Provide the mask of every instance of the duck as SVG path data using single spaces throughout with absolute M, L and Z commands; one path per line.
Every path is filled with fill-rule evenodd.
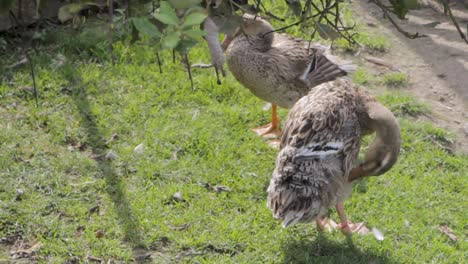
M 331 55 L 329 48 L 318 43 L 312 44 L 299 38 L 294 38 L 286 34 L 275 33 L 271 24 L 259 16 L 247 14 L 242 15 L 242 22 L 240 28 L 233 35 L 227 35 L 222 45 L 226 52 L 226 61 L 230 71 L 237 81 L 247 88 L 257 97 L 272 104 L 272 115 L 271 122 L 254 130 L 261 135 L 274 134 L 278 137 L 281 133 L 279 127 L 279 119 L 277 115 L 277 106 L 289 109 L 301 98 L 307 94 L 312 88 L 320 84 L 348 75 L 357 68 L 352 62 L 341 60 Z
M 348 221 L 344 208 L 344 201 L 352 193 L 352 182 L 368 176 L 379 176 L 391 169 L 396 162 L 400 151 L 401 139 L 398 121 L 392 113 L 365 90 L 348 80 L 339 79 L 316 86 L 305 96 L 296 102 L 289 112 L 286 120 L 274 169 L 268 189 L 267 205 L 272 212 L 274 218 L 282 220 L 282 226 L 286 227 L 301 222 L 315 222 L 320 229 L 329 228 L 326 215 L 329 209 L 335 207 L 340 219 L 339 227 L 346 234 L 356 233 L 362 226 Z M 375 133 L 375 138 L 368 148 L 362 162 L 357 162 L 363 136 Z

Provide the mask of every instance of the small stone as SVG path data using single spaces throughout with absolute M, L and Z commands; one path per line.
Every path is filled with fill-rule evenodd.
M 21 201 L 23 197 L 24 191 L 21 189 L 16 189 L 16 201 Z
M 375 238 L 379 241 L 383 241 L 384 240 L 384 236 L 382 232 L 376 228 L 374 227 L 373 226 L 372 231 L 373 233 Z
M 142 143 L 138 145 L 134 148 L 134 153 L 140 155 L 144 154 L 144 144 Z
M 119 157 L 116 153 L 111 150 L 105 155 L 105 158 L 108 160 L 114 160 L 119 158 Z
M 409 227 L 410 225 L 409 221 L 405 219 L 404 222 L 406 227 Z
M 181 192 L 177 192 L 173 195 L 173 199 L 180 202 L 184 202 L 185 200 L 183 197 Z

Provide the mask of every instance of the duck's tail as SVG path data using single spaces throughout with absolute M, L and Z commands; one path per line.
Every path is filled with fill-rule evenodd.
M 341 162 L 337 162 L 342 158 L 336 156 L 336 145 L 328 144 L 323 147 L 317 145 L 306 146 L 297 150 L 293 148 L 287 147 L 280 151 L 277 161 L 277 165 L 267 191 L 268 192 L 267 205 L 273 213 L 274 218 L 282 220 L 282 226 L 287 227 L 299 222 L 309 222 L 319 217 L 326 215 L 328 208 L 333 207 L 339 201 L 344 199 L 348 194 L 344 185 L 347 183 L 342 180 L 342 173 Z
M 346 60 L 342 60 L 334 56 L 330 52 L 330 48 L 323 46 L 319 44 L 316 44 L 311 47 L 311 53 L 312 51 L 310 62 L 308 66 L 299 78 L 307 83 L 309 87 L 313 87 L 326 82 L 332 81 L 340 77 L 347 76 L 351 74 L 356 71 L 357 66 L 350 61 Z

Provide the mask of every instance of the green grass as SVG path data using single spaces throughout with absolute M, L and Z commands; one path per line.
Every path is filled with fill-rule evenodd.
M 70 43 L 42 46 L 33 54 L 39 91 L 39 107 L 36 108 L 32 94 L 17 87 L 30 87 L 32 82 L 26 65 L 11 69 L 4 68 L 17 60 L 18 53 L 5 54 L 0 57 L 3 73 L 0 85 L 0 207 L 0 237 L 32 244 L 43 243 L 36 253 L 37 262 L 44 263 L 87 262 L 88 256 L 125 262 L 138 261 L 142 251 L 151 254 L 153 263 L 463 263 L 468 249 L 466 238 L 467 157 L 450 154 L 434 142 L 451 139 L 448 133 L 429 124 L 416 121 L 410 116 L 426 113 L 428 108 L 409 97 L 392 91 L 379 98 L 399 117 L 403 138 L 402 153 L 398 164 L 387 174 L 359 182 L 347 204 L 347 212 L 351 219 L 379 229 L 385 234 L 385 241 L 377 241 L 372 235 L 347 238 L 339 232 L 319 234 L 313 224 L 302 224 L 283 230 L 266 207 L 266 191 L 277 153 L 248 129 L 267 122 L 270 113 L 261 110 L 264 104 L 229 76 L 218 86 L 212 70 L 194 70 L 195 91 L 191 89 L 186 72 L 178 61 L 174 64 L 168 52 L 161 54 L 164 60 L 163 74 L 159 73 L 155 52 L 151 46 L 121 42 L 115 44 L 116 65 L 112 66 L 106 53 L 89 51 L 88 47 L 105 47 L 105 42 L 89 33 L 70 39 Z M 204 46 L 200 45 L 191 54 L 191 62 L 209 61 Z M 15 245 L 1 241 L 0 262 L 12 261 L 9 252 Z M 458 237 L 458 241 L 452 241 L 437 229 L 442 224 L 448 225 Z M 216 185 L 226 186 L 231 191 L 218 193 L 214 189 Z M 135 153 L 134 148 L 143 142 L 144 154 Z M 104 158 L 111 151 L 119 156 L 111 160 Z M 176 192 L 181 192 L 182 199 L 172 198 Z M 283 121 L 287 111 L 281 110 Z
M 353 81 L 356 83 L 364 86 L 371 83 L 374 79 L 373 76 L 370 75 L 365 68 L 359 66 L 355 73 L 354 71 L 353 77 Z
M 400 92 L 395 91 L 393 92 L 387 92 L 379 96 L 379 100 L 387 106 L 394 114 L 399 115 L 405 115 L 416 116 L 429 113 L 430 109 L 428 105 L 410 96 Z
M 391 72 L 393 73 L 388 73 L 383 76 L 383 83 L 388 86 L 391 87 L 401 87 L 407 85 L 408 81 L 408 77 L 406 74 L 398 72 Z

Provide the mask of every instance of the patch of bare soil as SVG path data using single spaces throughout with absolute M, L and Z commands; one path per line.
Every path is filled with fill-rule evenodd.
M 410 81 L 407 91 L 432 107 L 432 114 L 428 117 L 424 117 L 438 126 L 457 134 L 453 146 L 457 153 L 468 154 L 468 46 L 460 37 L 449 17 L 439 12 L 434 8 L 427 7 L 417 10 L 412 10 L 407 16 L 407 20 L 395 19 L 403 29 L 412 33 L 417 32 L 428 36 L 424 38 L 409 39 L 400 34 L 383 15 L 382 11 L 374 4 L 367 1 L 355 1 L 353 5 L 355 10 L 362 18 L 364 22 L 375 26 L 375 30 L 390 40 L 391 47 L 389 51 L 378 57 L 384 61 L 389 63 L 409 75 Z M 457 2 L 452 8 L 461 28 L 466 32 L 468 23 L 468 8 Z M 369 68 L 377 67 L 370 62 L 364 62 Z

